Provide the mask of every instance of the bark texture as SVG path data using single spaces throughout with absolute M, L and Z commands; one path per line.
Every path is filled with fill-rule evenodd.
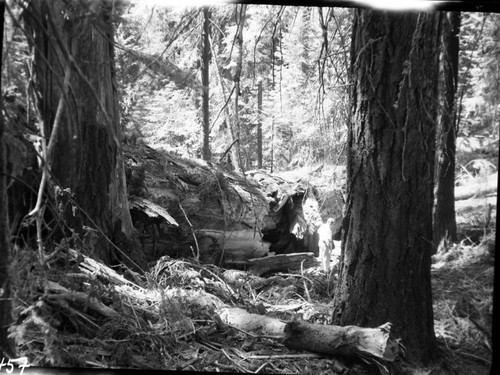
M 220 264 L 221 259 L 226 267 L 239 266 L 251 266 L 245 261 L 272 252 L 279 254 L 301 253 L 308 252 L 318 254 L 318 243 L 317 230 L 322 221 L 320 211 L 320 191 L 299 176 L 284 178 L 259 170 L 250 171 L 243 176 L 227 170 L 219 165 L 193 159 L 184 159 L 164 151 L 155 150 L 143 144 L 138 144 L 133 147 L 124 144 L 124 153 L 128 179 L 132 219 L 140 234 L 143 255 L 152 261 L 165 254 L 174 257 L 187 257 L 200 250 L 200 262 Z M 328 203 L 334 212 L 341 212 L 342 199 L 329 199 Z M 272 269 L 283 269 L 287 264 L 274 264 Z
M 360 356 L 371 356 L 389 361 L 394 361 L 399 351 L 399 346 L 397 342 L 390 338 L 390 333 L 391 325 L 387 323 L 376 328 L 367 328 L 352 326 L 347 326 L 343 327 L 332 325 L 313 324 L 301 321 L 293 321 L 286 324 L 284 330 L 285 334 L 284 345 L 291 349 L 300 350 L 304 350 L 333 355 L 338 354 L 351 357 Z
M 437 146 L 436 185 L 435 191 L 436 199 L 434 210 L 434 242 L 436 246 L 445 237 L 452 241 L 457 241 L 457 231 L 455 211 L 455 169 L 456 135 L 457 131 L 456 126 L 455 93 L 457 89 L 459 42 L 459 35 L 461 20 L 461 12 L 447 12 L 443 18 L 443 50 L 442 73 L 444 78 L 443 91 L 444 104 L 442 110 L 438 133 Z
M 121 144 L 122 138 L 119 120 L 114 64 L 113 33 L 111 19 L 112 3 L 103 1 L 87 1 L 71 2 L 42 0 L 29 3 L 25 18 L 30 34 L 29 41 L 34 51 L 33 78 L 40 120 L 48 143 L 51 136 L 54 143 L 53 152 L 47 157 L 51 174 L 50 189 L 67 225 L 73 230 L 83 233 L 89 250 L 107 263 L 114 258 L 111 245 L 103 235 L 122 245 L 131 237 L 132 225 L 127 199 Z M 55 131 L 54 122 L 61 97 L 63 97 L 65 106 L 62 114 L 60 127 Z M 63 86 L 63 77 L 70 73 L 69 85 Z M 85 234 L 84 227 L 92 228 Z
M 348 157 L 347 208 L 343 238 L 342 261 L 334 303 L 334 324 L 344 325 L 375 326 L 388 322 L 394 323 L 394 334 L 402 339 L 412 360 L 427 362 L 435 355 L 436 344 L 434 332 L 430 273 L 432 245 L 433 180 L 437 106 L 438 48 L 440 29 L 439 15 L 428 13 L 390 13 L 378 11 L 356 10 L 351 55 L 352 109 L 348 137 Z
M 10 251 L 7 203 L 6 168 L 7 159 L 6 156 L 6 142 L 4 142 L 4 132 L 5 126 L 3 114 L 3 97 L 0 97 L 0 344 L 0 354 L 4 359 L 14 355 L 15 353 L 13 342 L 8 337 L 8 329 L 12 321 L 11 285 L 10 270 L 10 260 L 11 256 Z M 5 8 L 5 2 L 0 2 L 0 45 L 3 45 L 4 16 Z M 2 53 L 0 49 L 0 67 L 1 69 Z M 1 74 L 0 76 L 0 85 L 1 83 Z

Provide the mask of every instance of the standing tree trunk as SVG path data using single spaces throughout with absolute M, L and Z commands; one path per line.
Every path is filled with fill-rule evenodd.
M 209 68 L 211 55 L 210 42 L 210 7 L 204 7 L 203 10 L 204 20 L 202 38 L 202 75 L 203 95 L 202 99 L 203 137 L 203 147 L 202 156 L 205 161 L 211 161 L 210 140 L 210 129 L 209 106 Z
M 258 84 L 258 113 L 257 136 L 257 152 L 258 168 L 262 170 L 263 164 L 263 150 L 262 127 L 262 106 L 263 92 L 262 81 L 263 80 L 259 79 Z
M 436 355 L 436 345 L 433 324 L 431 277 L 433 182 L 437 105 L 438 53 L 440 26 L 439 15 L 430 13 L 392 13 L 377 11 L 357 10 L 354 19 L 351 59 L 352 107 L 348 138 L 348 196 L 341 264 L 334 302 L 334 324 L 374 327 L 389 321 L 394 324 L 394 333 L 402 338 L 411 360 L 426 362 Z
M 233 153 L 232 147 L 235 142 L 234 137 L 233 126 L 231 120 L 231 115 L 230 110 L 228 105 L 232 91 L 228 97 L 221 70 L 222 70 L 218 63 L 217 64 L 217 59 L 214 59 L 215 68 L 215 72 L 217 73 L 220 86 L 221 95 L 224 100 L 223 112 L 224 120 L 226 124 L 227 134 L 232 143 L 218 161 L 221 162 L 229 152 L 231 156 L 229 159 L 230 160 L 229 167 L 239 170 L 239 168 L 234 168 Z M 212 49 L 211 50 L 213 56 L 217 56 L 216 55 L 211 44 Z
M 88 251 L 107 263 L 118 260 L 115 246 L 129 246 L 133 228 L 128 205 L 121 144 L 122 137 L 119 119 L 115 76 L 112 21 L 112 2 L 88 0 L 68 3 L 60 0 L 41 0 L 30 2 L 25 12 L 25 20 L 31 36 L 29 40 L 34 54 L 33 68 L 41 134 L 45 134 L 50 149 L 51 142 L 53 150 L 47 157 L 47 164 L 51 172 L 49 183 L 49 192 L 56 201 L 64 222 L 73 230 L 82 235 Z M 128 255 L 122 252 L 123 260 L 129 260 Z M 59 120 L 55 120 L 58 111 Z
M 459 33 L 461 21 L 461 12 L 447 12 L 443 18 L 443 55 L 442 68 L 444 80 L 444 104 L 442 110 L 437 142 L 436 177 L 434 216 L 434 244 L 437 245 L 444 237 L 452 241 L 457 241 L 457 234 L 455 210 L 455 193 L 454 189 L 455 177 L 456 123 L 455 96 L 457 88 L 459 48 Z
M 239 120 L 239 110 L 238 105 L 240 93 L 240 81 L 242 69 L 243 47 L 243 31 L 246 15 L 246 5 L 244 4 L 240 6 L 239 11 L 238 10 L 238 4 L 236 7 L 236 19 L 237 29 L 235 39 L 236 68 L 233 76 L 233 80 L 235 85 L 234 114 L 234 119 L 233 123 L 234 127 L 234 132 L 233 141 L 235 141 L 234 148 L 234 154 L 233 154 L 235 169 L 241 173 L 243 169 L 243 165 L 241 155 L 241 130 Z
M 11 284 L 10 273 L 10 263 L 11 257 L 8 221 L 7 202 L 6 171 L 6 145 L 4 141 L 4 132 L 5 126 L 3 112 L 3 93 L 0 93 L 0 344 L 0 355 L 5 360 L 14 356 L 15 352 L 14 345 L 11 339 L 8 338 L 8 330 L 12 322 Z M 5 2 L 0 1 L 0 45 L 3 45 L 4 18 L 5 6 Z M 0 48 L 0 71 L 1 73 L 2 52 Z M 1 85 L 1 74 L 0 75 L 0 87 Z

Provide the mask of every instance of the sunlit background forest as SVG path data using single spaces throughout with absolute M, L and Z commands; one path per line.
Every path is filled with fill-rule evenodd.
M 351 25 L 351 11 L 346 9 L 324 10 L 323 14 L 312 8 L 288 8 L 272 6 L 250 6 L 247 11 L 243 36 L 243 62 L 238 113 L 244 169 L 254 169 L 257 165 L 257 123 L 262 122 L 264 168 L 282 170 L 325 160 L 338 161 L 345 143 L 348 92 L 347 69 L 349 62 L 349 36 Z M 202 19 L 202 9 L 171 9 L 155 7 L 146 2 L 124 9 L 123 20 L 117 30 L 117 60 L 122 92 L 123 123 L 128 131 L 136 131 L 143 140 L 154 147 L 162 147 L 188 157 L 201 157 L 202 128 L 199 95 Z M 216 157 L 222 155 L 232 141 L 228 137 L 227 124 L 222 111 L 231 93 L 230 72 L 235 66 L 236 49 L 234 42 L 237 29 L 233 8 L 229 6 L 214 7 L 211 13 L 211 48 L 213 56 L 210 63 L 210 137 L 212 153 Z M 176 77 L 166 78 L 164 72 L 155 68 L 159 60 L 173 67 L 168 73 Z M 262 115 L 258 117 L 258 83 L 262 84 Z M 328 23 L 329 32 L 322 37 L 322 27 L 326 28 Z
M 263 142 L 263 167 L 277 172 L 325 162 L 336 164 L 344 164 L 348 113 L 350 46 L 353 10 L 346 8 L 287 7 L 261 5 L 248 7 L 242 32 L 242 66 L 238 107 L 238 122 L 244 171 L 257 168 L 257 127 L 261 122 Z M 115 52 L 122 125 L 127 138 L 188 157 L 202 158 L 201 72 L 203 17 L 203 8 L 169 8 L 147 1 L 124 3 L 117 8 L 115 16 Z M 457 146 L 469 150 L 480 144 L 497 141 L 500 112 L 500 21 L 498 15 L 464 12 L 460 33 L 460 52 L 458 94 L 458 133 Z M 210 9 L 210 25 L 210 147 L 215 161 L 223 155 L 232 143 L 225 110 L 234 115 L 231 71 L 236 65 L 237 48 L 234 43 L 237 26 L 233 7 L 220 5 Z M 28 48 L 21 30 L 7 23 L 4 62 L 4 87 L 19 89 L 26 78 L 23 67 Z M 468 157 L 457 160 L 458 177 L 482 170 L 490 171 L 495 168 L 490 158 L 467 153 Z M 258 108 L 258 83 L 262 85 L 262 109 Z
M 257 167 L 257 125 L 261 120 L 263 137 L 263 167 L 275 171 L 282 171 L 322 162 L 343 164 L 348 119 L 350 44 L 353 10 L 345 8 L 278 7 L 280 6 L 248 6 L 243 34 L 243 63 L 238 111 L 244 169 L 248 170 Z M 200 104 L 200 70 L 203 17 L 202 9 L 168 9 L 145 1 L 124 7 L 117 29 L 117 70 L 121 95 L 122 123 L 128 133 L 134 133 L 142 140 L 153 147 L 166 149 L 188 157 L 201 157 L 202 141 L 202 122 Z M 458 146 L 470 147 L 469 142 L 491 142 L 497 140 L 499 122 L 500 82 L 500 20 L 496 14 L 464 13 L 460 35 L 460 65 L 458 92 L 459 110 Z M 237 28 L 232 6 L 216 6 L 211 10 L 210 113 L 210 144 L 215 160 L 224 153 L 231 143 L 223 111 L 232 87 L 229 72 L 235 65 L 234 39 Z M 480 162 L 483 168 L 494 168 L 488 162 L 466 159 L 457 163 L 459 174 L 473 172 Z M 261 118 L 257 104 L 258 82 L 262 82 L 263 99 Z

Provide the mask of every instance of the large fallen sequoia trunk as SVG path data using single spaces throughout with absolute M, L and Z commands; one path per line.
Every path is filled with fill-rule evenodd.
M 341 211 L 321 197 L 316 188 L 310 185 L 307 179 L 278 177 L 261 170 L 248 172 L 243 176 L 227 170 L 219 165 L 198 160 L 182 158 L 166 152 L 155 150 L 143 144 L 132 145 L 124 144 L 127 183 L 133 220 L 139 235 L 146 260 L 153 260 L 165 255 L 180 257 L 198 256 L 201 262 L 238 266 L 251 259 L 273 255 L 310 252 L 318 255 L 316 231 L 323 218 L 320 214 L 320 205 L 328 205 L 330 211 L 321 209 L 326 215 L 338 217 Z M 10 210 L 21 218 L 31 209 L 36 196 L 30 192 L 37 190 L 36 184 L 39 172 L 36 167 L 36 154 L 29 141 L 7 135 L 7 147 L 15 152 L 10 153 L 9 174 L 21 178 L 23 182 L 9 181 L 9 203 L 17 209 Z M 26 230 L 17 228 L 20 220 L 10 218 L 16 233 Z
M 149 234 L 150 241 L 145 243 L 146 253 L 151 246 L 151 258 L 155 259 L 162 255 L 179 256 L 191 256 L 199 253 L 201 262 L 240 266 L 245 265 L 248 260 L 276 254 L 309 253 L 318 254 L 316 230 L 322 222 L 318 200 L 318 191 L 306 181 L 284 179 L 260 170 L 247 172 L 245 177 L 226 170 L 220 166 L 199 160 L 185 159 L 138 144 L 133 148 L 125 144 L 124 151 L 128 180 L 133 208 L 136 212 L 133 217 L 135 225 Z M 157 214 L 146 201 L 164 209 L 168 216 Z M 140 197 L 145 214 L 139 214 L 140 206 L 134 196 Z M 297 264 L 290 264 L 289 270 L 301 265 Z M 336 222 L 339 229 L 341 221 L 339 215 Z
M 165 220 L 161 223 L 161 217 L 155 219 L 156 231 L 155 252 L 157 257 L 162 255 L 179 256 L 190 256 L 198 252 L 199 246 L 200 259 L 205 262 L 219 262 L 222 256 L 239 260 L 266 255 L 270 244 L 262 239 L 261 228 L 275 228 L 280 219 L 269 208 L 270 198 L 265 196 L 255 181 L 230 172 L 217 165 L 213 165 L 200 160 L 183 159 L 165 152 L 161 152 L 144 145 L 138 145 L 133 148 L 125 144 L 124 151 L 129 180 L 127 181 L 134 189 L 130 191 L 131 195 L 138 195 L 159 206 L 163 207 L 179 226 L 175 228 Z M 135 214 L 137 226 L 141 226 L 141 218 Z M 145 231 L 152 232 L 155 228 L 152 226 Z M 231 243 L 236 237 L 237 245 Z
M 185 159 L 166 152 L 155 150 L 143 144 L 132 145 L 124 144 L 124 153 L 131 214 L 141 242 L 146 260 L 154 260 L 164 255 L 183 257 L 199 256 L 201 262 L 243 267 L 248 260 L 281 254 L 304 253 L 318 254 L 316 230 L 323 219 L 319 211 L 340 219 L 341 209 L 335 208 L 338 198 L 326 202 L 316 188 L 310 185 L 307 178 L 282 178 L 261 170 L 248 172 L 243 176 L 227 170 L 216 164 L 207 163 L 201 160 Z M 7 137 L 8 148 L 12 150 L 9 173 L 20 178 L 22 182 L 11 181 L 8 192 L 10 204 L 17 209 L 10 210 L 20 218 L 32 208 L 36 197 L 32 192 L 37 190 L 36 182 L 39 177 L 36 167 L 36 155 L 30 142 L 12 137 Z M 26 231 L 18 228 L 19 220 L 10 218 L 16 233 Z M 290 270 L 301 265 L 289 263 Z M 328 211 L 320 207 L 328 205 Z M 26 235 L 33 236 L 34 230 Z
M 224 259 L 226 263 L 233 261 L 233 263 L 241 259 L 262 257 L 268 254 L 270 244 L 262 240 L 262 234 L 256 231 L 243 230 L 229 231 L 206 229 L 195 230 L 195 235 L 200 237 L 199 244 L 202 249 L 205 250 L 215 247 L 221 246 L 221 252 L 225 255 Z

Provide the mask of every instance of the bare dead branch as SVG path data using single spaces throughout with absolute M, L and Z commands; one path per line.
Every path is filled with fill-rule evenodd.
M 186 213 L 181 204 L 179 204 L 179 206 L 184 215 L 189 226 L 195 242 L 196 248 L 196 255 L 193 251 L 193 255 L 197 261 L 199 261 L 200 253 L 199 245 L 197 239 L 197 238 L 192 225 Z

